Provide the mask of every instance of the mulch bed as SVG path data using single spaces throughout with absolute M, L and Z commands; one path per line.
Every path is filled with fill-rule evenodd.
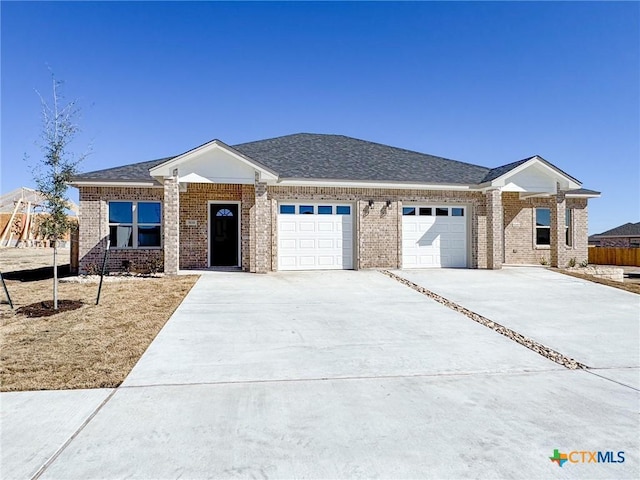
M 58 300 L 58 309 L 54 311 L 53 304 L 53 300 L 38 302 L 23 306 L 17 309 L 16 313 L 24 315 L 28 317 L 45 317 L 54 315 L 63 312 L 74 310 L 81 308 L 84 304 L 83 302 L 75 300 L 64 300 Z

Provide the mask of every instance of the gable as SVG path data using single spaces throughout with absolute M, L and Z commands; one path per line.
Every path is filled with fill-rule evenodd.
M 501 187 L 504 192 L 517 192 L 525 194 L 556 194 L 558 184 L 561 190 L 570 190 L 580 188 L 580 183 L 576 180 L 542 159 L 542 158 L 535 156 L 524 162 L 518 162 L 515 167 L 503 173 L 489 182 L 492 187 Z
M 240 184 L 254 184 L 256 173 L 269 179 L 278 178 L 274 174 L 255 162 L 217 140 L 215 140 L 173 158 L 162 164 L 150 169 L 150 175 L 157 178 L 173 176 L 176 171 L 180 183 L 217 183 Z
M 214 183 L 253 184 L 255 180 L 255 169 L 246 164 L 239 161 L 220 149 L 215 149 L 200 153 L 181 164 L 178 169 L 178 174 L 179 182 Z

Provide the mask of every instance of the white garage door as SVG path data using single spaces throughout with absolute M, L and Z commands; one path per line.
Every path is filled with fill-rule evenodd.
M 403 206 L 402 228 L 403 246 L 403 268 L 452 267 L 467 267 L 467 244 L 466 221 L 467 211 L 466 207 L 457 207 L 429 205 L 425 206 Z
M 278 270 L 312 270 L 335 269 L 353 269 L 353 227 L 352 206 L 343 204 L 317 203 L 294 204 L 290 203 L 279 204 L 278 220 Z

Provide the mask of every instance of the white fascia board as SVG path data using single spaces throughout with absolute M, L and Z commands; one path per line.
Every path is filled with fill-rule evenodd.
M 564 195 L 566 196 L 564 197 L 571 198 L 600 198 L 602 194 L 574 194 L 568 193 Z
M 321 187 L 363 188 L 405 189 L 432 190 L 446 190 L 469 191 L 476 190 L 474 185 L 468 185 L 424 184 L 414 183 L 392 182 L 356 181 L 331 180 L 288 179 L 281 180 L 276 183 L 269 183 L 270 185 L 281 186 L 298 186 Z
M 219 140 L 214 140 L 205 144 L 195 148 L 176 157 L 149 170 L 151 176 L 158 177 L 171 177 L 174 169 L 184 162 L 194 157 L 207 151 L 218 149 L 223 151 L 231 156 L 235 159 L 243 163 L 260 172 L 261 178 L 268 180 L 277 180 L 278 176 L 275 173 L 268 170 L 254 161 L 236 151 Z
M 77 187 L 134 187 L 157 188 L 163 188 L 163 185 L 159 185 L 158 183 L 149 181 L 150 182 L 132 181 L 74 181 L 69 183 L 70 186 Z
M 541 160 L 538 156 L 534 156 L 526 162 L 498 177 L 490 182 L 492 186 L 500 186 L 504 185 L 507 178 L 521 172 L 526 169 L 534 165 L 541 167 L 555 178 L 561 178 L 568 182 L 569 185 L 569 189 L 579 189 L 582 185 L 578 183 L 571 178 L 554 169 Z

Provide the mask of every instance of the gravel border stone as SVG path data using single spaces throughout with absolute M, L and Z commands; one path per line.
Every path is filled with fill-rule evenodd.
M 589 367 L 581 363 L 531 339 L 517 332 L 491 320 L 462 306 L 408 280 L 387 270 L 380 270 L 381 273 L 411 288 L 445 306 L 464 315 L 472 320 L 485 326 L 497 332 L 552 361 L 572 370 L 579 369 L 588 369 Z

